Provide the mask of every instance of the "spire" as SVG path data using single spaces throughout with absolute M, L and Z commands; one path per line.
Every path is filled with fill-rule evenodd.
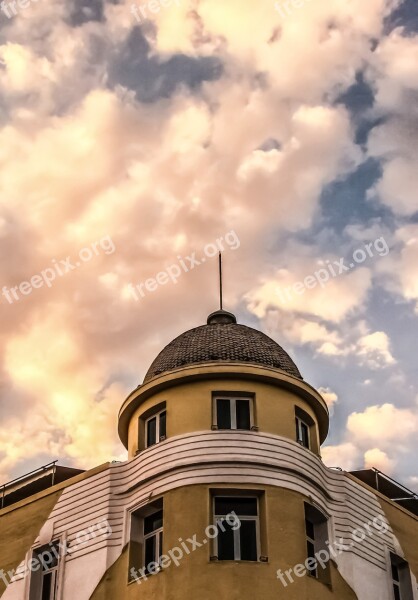
M 220 309 L 222 312 L 223 308 L 223 288 L 222 269 L 222 254 L 223 253 L 219 252 L 219 283 L 220 303 Z
M 208 316 L 207 323 L 208 325 L 221 324 L 229 324 L 237 322 L 235 315 L 227 311 L 223 310 L 223 284 L 222 261 L 222 254 L 223 253 L 219 252 L 219 289 L 220 305 L 220 309 L 212 313 Z

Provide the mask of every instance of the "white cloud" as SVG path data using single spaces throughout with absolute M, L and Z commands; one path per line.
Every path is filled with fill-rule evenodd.
M 329 467 L 338 467 L 347 471 L 351 471 L 359 468 L 361 459 L 359 451 L 356 445 L 350 442 L 346 442 L 341 444 L 332 446 L 324 446 L 321 451 L 323 462 Z
M 374 449 L 367 450 L 364 455 L 364 468 L 367 469 L 375 468 L 379 470 L 388 475 L 391 475 L 396 467 L 397 461 L 388 457 L 386 453 L 377 448 L 372 448 Z
M 338 397 L 336 393 L 334 392 L 329 388 L 320 387 L 318 390 L 324 399 L 329 409 L 331 416 L 333 413 L 334 406 L 338 401 Z
M 52 259 L 65 258 L 106 234 L 111 236 L 117 248 L 112 256 L 100 257 L 53 285 L 11 306 L 5 304 L 0 341 L 5 379 L 3 397 L 9 400 L 0 428 L 0 456 L 8 452 L 7 462 L 0 463 L 4 475 L 28 458 L 50 454 L 83 466 L 119 455 L 115 431 L 117 410 L 130 386 L 137 385 L 147 366 L 164 343 L 188 325 L 199 301 L 204 312 L 215 303 L 216 291 L 199 295 L 195 290 L 207 290 L 211 271 L 206 266 L 183 277 L 176 286 L 163 288 L 140 303 L 126 302 L 126 286 L 155 275 L 184 250 L 191 253 L 234 227 L 242 243 L 236 263 L 232 256 L 226 301 L 232 307 L 250 290 L 247 300 L 251 313 L 265 320 L 274 310 L 285 324 L 285 336 L 295 344 L 311 344 L 315 351 L 333 357 L 359 353 L 362 360 L 390 361 L 389 348 L 369 331 L 360 331 L 346 321 L 364 311 L 372 284 L 371 270 L 362 268 L 292 300 L 287 307 L 278 302 L 277 285 L 287 286 L 318 269 L 320 257 L 310 248 L 286 269 L 274 272 L 270 253 L 272 236 L 307 229 L 318 214 L 321 194 L 328 184 L 344 177 L 363 161 L 348 110 L 332 101 L 355 81 L 356 73 L 372 58 L 371 41 L 381 36 L 387 4 L 384 0 L 354 0 L 336 3 L 312 2 L 283 25 L 273 3 L 203 0 L 191 11 L 186 3 L 161 10 L 147 34 L 151 47 L 147 57 L 168 58 L 168 54 L 185 51 L 192 57 L 218 56 L 224 68 L 218 80 L 204 83 L 199 94 L 181 86 L 174 94 L 144 105 L 136 100 L 134 92 L 119 85 L 110 90 L 110 70 L 115 54 L 126 51 L 125 44 L 136 24 L 127 1 L 105 5 L 107 20 L 70 28 L 71 2 L 34 2 L 28 19 L 22 14 L 7 26 L 9 42 L 1 45 L 0 89 L 4 102 L 0 132 L 0 251 L 11 260 L 1 262 L 2 285 L 15 286 L 48 266 Z M 276 139 L 277 149 L 261 150 L 266 139 Z M 13 401 L 20 393 L 25 398 L 20 407 Z M 410 71 L 404 66 L 403 86 Z
M 357 355 L 362 359 L 367 366 L 373 369 L 379 369 L 385 366 L 394 364 L 395 360 L 390 351 L 390 341 L 386 333 L 379 331 L 361 337 L 358 341 Z
M 355 412 L 350 415 L 347 422 L 347 428 L 352 439 L 362 446 L 369 446 L 372 444 L 379 448 L 385 448 L 392 447 L 393 444 L 400 447 L 410 438 L 418 433 L 418 411 L 405 408 L 397 408 L 394 404 L 387 403 L 380 406 L 376 405 L 367 407 L 364 412 L 359 413 Z
M 416 66 L 418 58 L 418 36 L 402 35 L 402 30 L 397 29 L 378 45 L 368 72 L 369 80 L 375 89 L 375 113 L 387 116 L 382 124 L 374 128 L 369 137 L 368 144 L 369 156 L 379 159 L 382 165 L 383 173 L 381 178 L 371 191 L 371 195 L 376 197 L 396 213 L 403 216 L 411 215 L 418 210 L 418 200 L 416 192 L 418 181 L 418 154 L 416 140 L 416 98 L 418 91 L 418 79 Z

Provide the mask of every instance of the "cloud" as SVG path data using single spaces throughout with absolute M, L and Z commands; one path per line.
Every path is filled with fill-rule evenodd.
M 216 301 L 216 264 L 208 263 L 136 304 L 124 292 L 129 284 L 144 280 L 234 228 L 241 241 L 240 251 L 226 259 L 226 303 L 232 308 L 246 304 L 259 325 L 282 326 L 284 335 L 294 345 L 308 345 L 318 354 L 333 360 L 354 356 L 364 365 L 392 365 L 388 334 L 357 325 L 356 318 L 364 319 L 373 282 L 373 268 L 360 268 L 283 305 L 276 292 L 322 267 L 323 252 L 314 239 L 281 269 L 276 240 L 306 232 L 321 216 L 321 195 L 330 182 L 343 181 L 366 157 L 356 141 L 350 111 L 334 101 L 355 81 L 357 72 L 373 60 L 372 44 L 381 37 L 389 3 L 379 0 L 324 3 L 314 1 L 284 24 L 272 3 L 210 0 L 165 8 L 139 32 L 128 1 L 106 3 L 103 11 L 74 13 L 74 2 L 38 2 L 5 25 L 0 54 L 1 125 L 0 130 L 0 252 L 10 258 L 1 262 L 1 286 L 15 287 L 51 264 L 52 259 L 64 259 L 108 234 L 117 247 L 114 255 L 100 255 L 53 285 L 10 305 L 2 299 L 0 458 L 0 470 L 3 477 L 30 460 L 50 455 L 83 466 L 120 456 L 115 427 L 117 410 L 127 392 L 138 384 L 156 353 L 177 333 L 203 320 Z M 392 151 L 389 142 L 383 158 L 370 140 L 368 155 L 386 160 Z M 148 86 L 142 76 L 152 83 L 152 94 L 145 99 L 138 91 Z M 376 86 L 389 72 L 383 66 L 375 77 Z M 411 210 L 411 200 L 405 191 L 405 210 Z M 397 85 L 406 86 L 408 67 Z M 385 106 L 382 82 L 379 103 Z M 382 50 L 381 65 L 388 62 Z
M 396 460 L 389 458 L 387 454 L 377 448 L 373 448 L 365 452 L 364 457 L 364 468 L 367 469 L 375 468 L 379 470 L 388 475 L 391 475 L 393 472 L 397 463 Z
M 361 337 L 358 342 L 358 346 L 357 355 L 363 359 L 366 365 L 372 369 L 378 369 L 388 365 L 392 365 L 396 362 L 391 353 L 390 352 L 390 340 L 385 332 L 378 331 Z
M 387 403 L 380 406 L 376 405 L 367 407 L 364 412 L 359 413 L 355 412 L 350 415 L 347 422 L 347 429 L 349 433 L 356 442 L 362 446 L 373 444 L 380 448 L 387 448 L 394 444 L 400 447 L 410 438 L 414 437 L 418 432 L 418 412 L 416 409 L 402 408 L 397 408 L 394 404 Z
M 321 451 L 323 462 L 329 467 L 338 467 L 348 471 L 354 470 L 359 468 L 360 460 L 360 454 L 358 449 L 351 441 L 337 445 L 324 446 Z
M 334 392 L 329 388 L 320 387 L 318 390 L 324 399 L 329 409 L 331 415 L 333 414 L 334 406 L 338 401 L 338 397 L 336 393 Z
M 265 315 L 268 308 L 279 308 L 283 310 L 311 314 L 327 321 L 338 322 L 344 319 L 352 312 L 360 309 L 366 298 L 371 282 L 371 276 L 369 271 L 363 268 L 334 279 L 330 278 L 324 285 L 317 284 L 311 289 L 304 287 L 301 293 L 295 291 L 295 285 L 323 269 L 323 265 L 305 259 L 291 269 L 280 269 L 272 279 L 268 280 L 247 295 L 249 310 L 261 318 Z
M 337 445 L 324 446 L 321 451 L 323 461 L 329 467 L 339 467 L 346 471 L 353 471 L 363 469 L 370 469 L 375 468 L 388 475 L 392 475 L 397 465 L 397 461 L 391 458 L 384 452 L 378 448 L 372 448 L 365 451 L 363 456 L 356 443 L 347 441 Z
M 418 201 L 416 191 L 418 180 L 418 156 L 416 140 L 417 134 L 416 120 L 417 116 L 418 80 L 416 66 L 418 58 L 418 36 L 402 35 L 403 31 L 398 28 L 379 44 L 377 48 L 368 70 L 369 81 L 375 89 L 375 112 L 380 116 L 385 115 L 383 123 L 372 130 L 368 142 L 368 155 L 380 161 L 383 173 L 381 178 L 370 191 L 370 196 L 377 199 L 401 216 L 411 215 L 418 211 Z

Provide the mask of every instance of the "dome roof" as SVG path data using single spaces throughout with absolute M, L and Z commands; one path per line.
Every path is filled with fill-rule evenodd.
M 263 333 L 250 327 L 243 325 L 237 324 L 235 316 L 225 311 L 218 311 L 209 315 L 207 324 L 187 331 L 176 338 L 163 349 L 153 362 L 144 379 L 144 384 L 160 374 L 189 365 L 220 361 L 257 364 L 264 366 L 281 370 L 292 376 L 302 379 L 300 372 L 293 361 L 280 345 Z

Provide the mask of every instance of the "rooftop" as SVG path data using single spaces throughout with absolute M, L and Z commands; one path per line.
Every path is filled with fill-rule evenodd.
M 163 373 L 171 371 L 185 366 L 220 361 L 256 364 L 278 369 L 297 378 L 303 379 L 296 365 L 284 349 L 272 339 L 263 333 L 245 325 L 237 324 L 235 316 L 227 311 L 220 310 L 209 315 L 206 325 L 194 328 L 181 334 L 166 346 L 155 359 L 149 369 L 144 379 L 144 383 Z
M 36 494 L 55 485 L 63 482 L 84 472 L 83 470 L 56 465 L 57 461 L 54 461 L 7 483 L 0 486 L 0 509 L 5 508 L 20 501 Z

